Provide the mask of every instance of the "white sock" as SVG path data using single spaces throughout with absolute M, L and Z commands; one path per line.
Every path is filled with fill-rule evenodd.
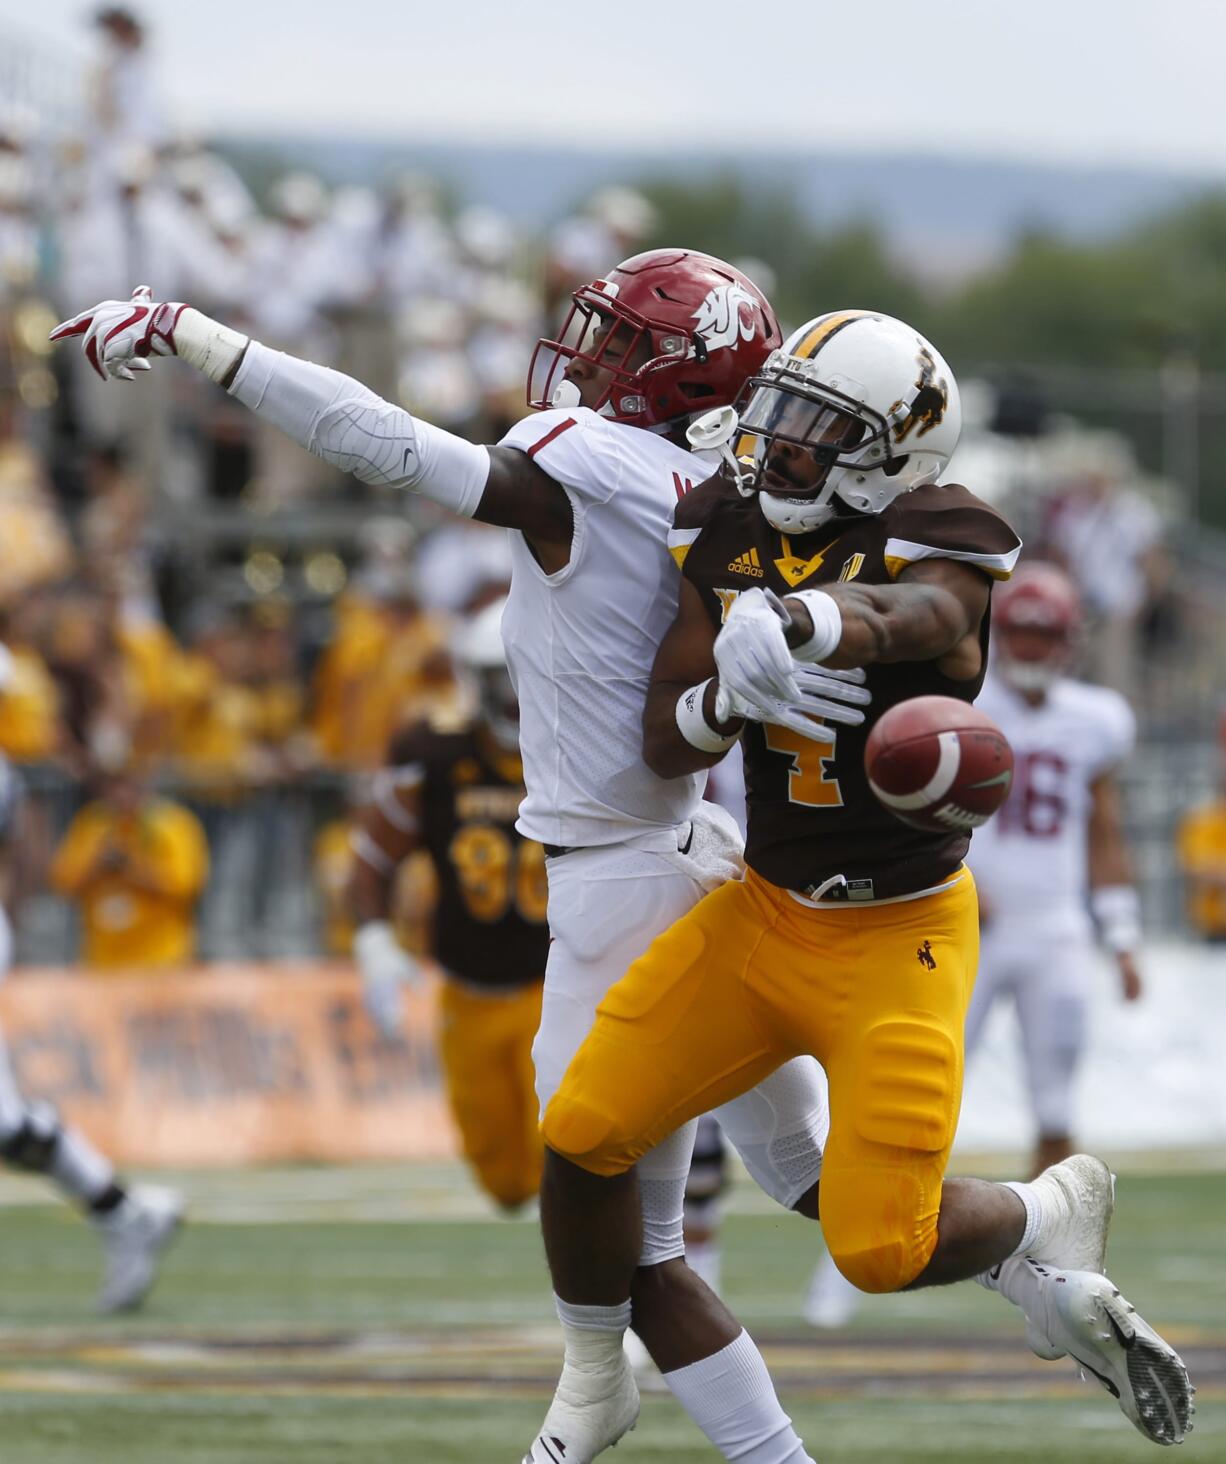
M 780 1405 L 763 1358 L 749 1334 L 743 1329 L 735 1340 L 722 1350 L 691 1365 L 664 1374 L 664 1381 L 693 1420 L 725 1459 L 744 1464 L 814 1464 Z
M 1052 1271 L 1027 1257 L 1016 1256 L 1008 1259 L 999 1266 L 978 1279 L 989 1289 L 995 1291 L 1030 1316 L 1036 1313 L 1040 1288 Z
M 65 1128 L 60 1132 L 51 1163 L 49 1174 L 62 1189 L 76 1200 L 91 1204 L 115 1182 L 115 1172 L 110 1162 L 95 1149 L 78 1131 Z
M 1004 1184 L 1017 1195 L 1025 1208 L 1026 1218 L 1024 1230 L 1017 1246 L 1008 1258 L 975 1278 L 982 1285 L 989 1290 L 1002 1291 L 1000 1280 L 1008 1261 L 1027 1254 L 1034 1245 L 1040 1233 L 1042 1224 L 1042 1213 L 1041 1200 L 1033 1185 L 1025 1182 L 1009 1181 Z
M 563 1329 L 566 1365 L 589 1371 L 598 1371 L 622 1364 L 622 1336 L 631 1324 L 631 1303 L 629 1299 L 615 1306 L 598 1306 L 567 1303 L 555 1295 L 555 1307 Z
M 722 1249 L 717 1240 L 686 1243 L 685 1259 L 690 1269 L 713 1291 L 719 1294 L 721 1281 L 722 1264 Z

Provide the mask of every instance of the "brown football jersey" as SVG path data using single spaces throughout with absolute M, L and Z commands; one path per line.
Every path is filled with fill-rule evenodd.
M 971 681 L 952 681 L 930 661 L 871 665 L 866 671 L 873 700 L 862 727 L 838 727 L 835 746 L 813 742 L 779 725 L 748 723 L 743 734 L 748 808 L 747 864 L 775 885 L 806 892 L 841 874 L 848 883 L 831 897 L 863 900 L 891 898 L 937 885 L 959 866 L 970 844 L 965 832 L 930 833 L 902 824 L 871 794 L 864 768 L 864 745 L 875 720 L 900 701 L 934 693 L 973 701 L 982 686 L 983 672 Z M 892 582 L 908 564 L 931 558 L 950 558 L 975 565 L 991 578 L 1007 578 L 1021 548 L 1017 535 L 999 514 L 960 485 L 926 486 L 903 495 L 878 516 L 858 516 L 803 536 L 786 536 L 769 526 L 755 497 L 745 498 L 721 476 L 694 489 L 678 505 L 669 544 L 687 579 L 696 587 L 714 624 L 720 625 L 739 592 L 759 586 L 781 595 L 839 581 Z M 987 663 L 988 616 L 979 631 Z
M 415 810 L 417 840 L 432 858 L 437 874 L 438 895 L 433 924 L 433 954 L 445 971 L 467 983 L 488 988 L 511 988 L 543 979 L 549 941 L 546 913 L 547 888 L 543 848 L 515 831 L 515 821 L 524 790 L 520 757 L 502 752 L 479 725 L 443 728 L 439 723 L 421 723 L 396 736 L 389 753 L 393 765 L 381 777 L 383 787 L 377 795 L 394 822 L 394 811 L 387 798 L 406 794 L 400 811 Z

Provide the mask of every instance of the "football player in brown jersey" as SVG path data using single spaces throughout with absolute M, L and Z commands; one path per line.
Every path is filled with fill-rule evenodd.
M 878 716 L 903 699 L 933 693 L 974 700 L 985 674 L 991 583 L 1010 575 L 1021 545 L 1006 521 L 964 487 L 936 483 L 959 437 L 957 383 L 934 347 L 902 322 L 861 310 L 822 315 L 795 332 L 752 382 L 729 472 L 700 486 L 678 504 L 672 546 L 685 576 L 677 619 L 659 649 L 645 713 L 645 760 L 662 777 L 713 765 L 739 736 L 744 746 L 748 793 L 747 877 L 718 888 L 656 941 L 608 995 L 544 1118 L 547 1158 L 542 1217 L 556 1292 L 568 1301 L 613 1306 L 628 1294 L 639 1240 L 633 1161 L 678 1124 L 732 1097 L 799 1052 L 816 1055 L 830 1078 L 831 1126 L 820 1186 L 820 1218 L 830 1251 L 843 1274 L 865 1291 L 886 1292 L 976 1277 L 1024 1310 L 1030 1346 L 1045 1359 L 1068 1354 L 1099 1379 L 1148 1439 L 1177 1443 L 1190 1425 L 1191 1389 L 1181 1360 L 1102 1275 L 1115 1182 L 1101 1160 L 1075 1155 L 1027 1184 L 944 1178 L 961 1100 L 964 1022 L 978 958 L 977 906 L 964 829 L 932 834 L 900 824 L 870 795 L 863 767 L 864 742 Z M 812 667 L 866 669 L 872 707 L 863 726 L 834 730 L 778 717 Z M 706 1335 L 692 1338 L 692 1362 L 726 1345 L 725 1324 L 712 1308 Z M 734 414 L 723 413 L 723 440 L 730 442 Z
M 392 1036 L 401 1026 L 401 984 L 418 980 L 418 962 L 399 942 L 389 920 L 395 872 L 414 851 L 425 850 L 435 868 L 437 893 L 432 922 L 431 952 L 444 977 L 440 1000 L 439 1049 L 448 1097 L 466 1156 L 484 1190 L 502 1207 L 512 1211 L 537 1196 L 542 1155 L 531 1048 L 539 1022 L 548 939 L 544 855 L 541 845 L 518 834 L 514 825 L 524 790 L 518 747 L 518 710 L 499 631 L 505 598 L 480 611 L 461 633 L 458 657 L 478 687 L 478 713 L 473 719 L 424 722 L 399 733 L 353 836 L 354 866 L 349 898 L 357 929 L 354 945 L 368 1008 L 381 1030 Z

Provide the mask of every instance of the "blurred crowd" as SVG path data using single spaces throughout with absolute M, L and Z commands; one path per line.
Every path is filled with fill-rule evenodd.
M 425 418 L 479 441 L 494 441 L 523 414 L 530 350 L 575 287 L 642 246 L 654 228 L 651 204 L 631 188 L 602 187 L 542 238 L 527 238 L 500 212 L 451 198 L 433 178 L 404 169 L 374 187 L 330 187 L 307 171 L 268 176 L 257 195 L 222 153 L 178 130 L 164 105 L 142 20 L 113 6 L 91 18 L 95 57 L 80 105 L 81 124 L 68 134 L 18 106 L 0 106 L 0 753 L 27 769 L 29 826 L 22 851 L 81 911 L 86 954 L 102 964 L 132 959 L 131 943 L 108 941 L 107 922 L 128 900 L 156 906 L 146 943 L 165 957 L 300 953 L 303 930 L 338 951 L 348 939 L 338 902 L 345 864 L 344 811 L 402 723 L 466 701 L 450 650 L 457 623 L 506 585 L 510 558 L 502 532 L 450 521 L 336 475 L 188 371 L 153 371 L 134 388 L 99 382 L 78 352 L 51 353 L 46 336 L 57 319 L 148 282 L 159 298 L 184 299 L 275 346 L 347 371 Z M 1147 498 L 1127 488 L 1130 465 L 1101 451 L 1068 457 L 1017 505 L 1023 532 L 1048 555 L 1075 567 L 1088 604 L 1090 673 L 1136 697 L 1146 651 L 1161 645 L 1171 600 L 1164 523 Z M 47 952 L 34 918 L 26 927 L 26 952 Z M 174 888 L 151 892 L 158 864 Z
M 16 104 L 0 107 L 0 753 L 26 768 L 28 833 L 22 848 L 81 909 L 85 954 L 104 964 L 133 957 L 132 942 L 107 943 L 106 918 L 133 895 L 116 887 L 118 828 L 160 829 L 180 855 L 178 909 L 137 944 L 165 955 L 276 953 L 279 929 L 304 930 L 301 912 L 269 910 L 314 882 L 325 942 L 342 948 L 347 937 L 335 903 L 344 875 L 343 811 L 402 724 L 466 700 L 449 651 L 457 623 L 499 591 L 510 573 L 505 534 L 446 520 L 338 476 L 187 373 L 155 372 L 130 394 L 98 381 L 78 353 L 51 354 L 45 337 L 57 318 L 148 281 L 162 298 L 183 298 L 278 347 L 348 371 L 433 422 L 489 442 L 523 415 L 526 365 L 534 342 L 572 288 L 638 247 L 653 223 L 650 205 L 629 188 L 600 188 L 545 241 L 525 239 L 504 215 L 481 205 L 457 206 L 433 178 L 404 169 L 375 187 L 330 188 L 305 170 L 269 177 L 259 200 L 223 155 L 177 130 L 165 107 L 142 19 L 122 7 L 105 7 L 91 18 L 95 56 L 81 101 L 81 124 L 67 135 Z M 128 885 L 150 880 L 124 864 Z

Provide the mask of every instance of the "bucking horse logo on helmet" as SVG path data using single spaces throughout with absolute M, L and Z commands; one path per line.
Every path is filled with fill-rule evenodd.
M 918 358 L 919 376 L 916 382 L 917 392 L 909 414 L 894 430 L 894 442 L 902 442 L 918 427 L 917 437 L 922 437 L 938 425 L 944 418 L 948 403 L 948 386 L 944 379 L 937 378 L 935 360 L 929 350 L 921 348 Z
M 758 301 L 739 283 L 731 282 L 715 287 L 709 292 L 692 316 L 696 323 L 695 334 L 712 350 L 735 346 L 739 340 L 751 341 L 757 332 Z

